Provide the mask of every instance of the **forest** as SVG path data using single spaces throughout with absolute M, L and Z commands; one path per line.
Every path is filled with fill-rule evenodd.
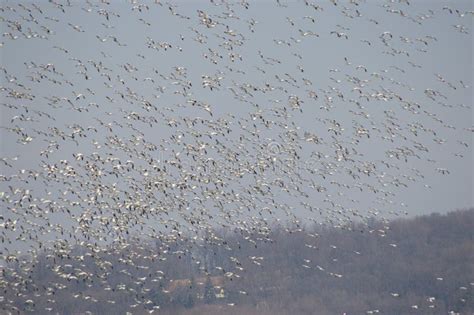
M 128 240 L 122 247 L 118 244 L 99 251 L 83 244 L 55 249 L 54 253 L 47 250 L 33 258 L 26 256 L 10 262 L 2 268 L 1 286 L 3 293 L 0 303 L 5 314 L 211 314 L 474 314 L 474 209 L 390 221 L 370 221 L 336 228 L 322 225 L 276 226 L 270 229 L 263 228 L 248 235 L 239 230 L 216 230 L 206 235 L 173 237 L 168 235 L 166 239 L 147 241 L 138 238 Z M 22 287 L 21 296 L 9 294 L 9 284 Z M 103 284 L 105 278 L 109 282 L 104 290 Z M 28 304 L 22 303 L 29 296 Z M 14 280 L 27 278 L 22 282 Z

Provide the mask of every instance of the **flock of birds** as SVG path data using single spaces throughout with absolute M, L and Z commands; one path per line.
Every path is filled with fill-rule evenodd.
M 454 104 L 450 99 L 471 89 L 468 82 L 436 72 L 422 61 L 443 43 L 426 25 L 440 19 L 447 22 L 443 31 L 466 41 L 472 40 L 470 25 L 474 12 L 442 6 L 417 12 L 408 0 L 378 2 L 358 0 L 256 2 L 219 0 L 200 2 L 130 1 L 120 4 L 108 1 L 54 1 L 42 2 L 3 1 L 0 7 L 1 36 L 1 124 L 2 148 L 0 180 L 1 220 L 0 227 L 2 273 L 11 279 L 0 281 L 0 288 L 25 300 L 22 306 L 2 297 L 3 310 L 13 313 L 34 308 L 34 300 L 68 284 L 61 281 L 75 275 L 60 264 L 77 245 L 104 270 L 113 268 L 97 254 L 107 248 L 126 248 L 134 236 L 169 243 L 189 236 L 197 242 L 215 242 L 212 231 L 218 227 L 264 238 L 276 222 L 289 222 L 300 228 L 308 222 L 350 230 L 352 223 L 408 214 L 408 205 L 396 201 L 402 192 L 424 183 L 427 171 L 449 176 L 450 168 L 436 160 L 436 152 L 451 150 L 457 160 L 469 154 L 473 126 L 462 126 L 442 116 L 443 111 L 460 111 L 470 116 L 471 104 Z M 29 271 L 39 253 L 47 251 L 54 262 L 59 281 L 30 293 Z M 383 24 L 390 19 L 417 30 L 414 37 Z M 8 265 L 20 262 L 22 268 L 13 270 Z M 417 82 L 419 78 L 433 84 L 427 87 Z M 374 63 L 360 64 L 363 55 Z M 54 312 L 54 300 L 47 310 Z M 104 289 L 111 289 L 104 278 Z

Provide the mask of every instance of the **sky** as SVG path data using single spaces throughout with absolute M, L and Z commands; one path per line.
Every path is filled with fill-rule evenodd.
M 115 137 L 128 141 L 138 134 L 130 127 L 116 127 L 109 131 L 101 123 L 130 124 L 143 133 L 143 138 L 157 146 L 152 156 L 164 165 L 180 151 L 184 157 L 183 146 L 168 139 L 181 133 L 189 139 L 189 130 L 164 123 L 176 117 L 202 117 L 215 121 L 223 117 L 230 122 L 232 132 L 218 140 L 233 149 L 241 135 L 250 138 L 242 142 L 240 161 L 246 160 L 249 164 L 274 160 L 281 169 L 264 174 L 258 179 L 247 177 L 231 183 L 225 188 L 244 191 L 256 181 L 265 182 L 281 177 L 291 185 L 293 177 L 300 173 L 307 198 L 280 190 L 273 190 L 271 208 L 286 205 L 265 216 L 269 220 L 288 211 L 302 220 L 320 217 L 300 204 L 304 202 L 327 213 L 353 211 L 386 217 L 411 216 L 473 207 L 473 175 L 472 134 L 473 65 L 472 14 L 460 17 L 442 8 L 448 4 L 462 12 L 472 10 L 472 2 L 410 1 L 409 5 L 396 2 L 361 1 L 357 6 L 342 1 L 336 6 L 328 1 L 318 2 L 323 11 L 305 6 L 303 1 L 268 1 L 250 2 L 248 9 L 237 2 L 230 2 L 232 11 L 206 1 L 177 1 L 173 7 L 146 2 L 150 9 L 133 10 L 134 2 L 103 3 L 75 1 L 63 12 L 51 3 L 41 3 L 41 14 L 32 7 L 33 2 L 2 1 L 1 66 L 9 73 L 1 76 L 2 87 L 12 87 L 14 82 L 24 84 L 34 100 L 12 99 L 5 88 L 1 91 L 1 104 L 14 104 L 20 108 L 0 107 L 1 127 L 21 126 L 34 140 L 22 145 L 20 136 L 4 128 L 0 132 L 0 156 L 9 159 L 17 157 L 12 167 L 1 164 L 1 173 L 7 177 L 25 170 L 40 169 L 44 163 L 58 163 L 65 159 L 74 162 L 73 154 L 91 155 L 95 152 L 127 160 L 127 153 L 107 145 Z M 28 188 L 36 198 L 51 198 L 59 203 L 67 185 L 48 178 L 48 184 L 18 179 L 1 181 L 0 190 L 9 195 L 9 188 Z M 75 125 L 99 128 L 98 132 L 75 141 L 56 139 L 59 149 L 47 156 L 38 154 L 48 145 L 48 137 L 34 131 L 73 130 Z M 28 38 L 12 30 L 10 23 L 28 15 L 17 5 L 23 3 L 31 9 L 39 24 L 25 22 L 22 31 L 29 27 L 40 36 Z M 259 112 L 265 117 L 283 123 L 267 129 L 259 127 L 259 138 L 243 130 Z M 113 175 L 103 175 L 95 181 L 109 187 L 116 185 L 126 191 L 134 180 L 143 184 L 141 175 L 126 181 L 126 176 L 114 183 Z M 375 165 L 378 176 L 351 178 L 348 172 L 368 163 Z M 413 149 L 418 143 L 428 150 L 399 160 L 386 154 L 401 148 Z M 210 150 L 206 156 L 221 163 L 219 171 L 226 173 L 234 167 L 220 151 Z M 333 158 L 338 144 L 350 150 L 356 162 L 338 161 Z M 289 118 L 284 119 L 275 115 L 296 96 L 304 101 L 296 109 L 288 107 Z M 138 106 L 140 97 L 151 101 L 159 110 L 149 114 Z M 129 118 L 132 112 L 159 119 L 152 125 Z M 307 132 L 322 138 L 323 145 L 315 145 L 301 138 Z M 190 98 L 209 104 L 213 115 L 189 103 Z M 218 24 L 208 28 L 200 22 L 200 10 Z M 220 82 L 213 90 L 203 86 L 204 76 L 209 76 Z M 67 225 L 67 215 L 48 214 L 52 221 Z M 357 127 L 369 129 L 371 137 L 353 137 Z M 53 64 L 58 73 L 39 71 L 37 65 Z M 325 193 L 316 193 L 308 187 L 311 182 L 324 186 Z M 23 207 L 5 203 L 4 217 L 12 217 L 11 208 Z M 192 83 L 186 96 L 180 94 L 183 82 Z M 264 208 L 269 200 L 249 201 L 251 205 Z M 340 135 L 330 130 L 331 120 L 341 127 Z M 287 132 L 293 128 L 300 138 L 293 141 Z M 238 40 L 230 50 L 225 48 L 229 38 Z M 286 162 L 291 152 L 298 152 L 300 158 Z M 33 122 L 13 117 L 23 115 L 35 117 Z M 71 99 L 72 103 L 62 100 L 51 106 L 54 97 Z M 32 114 L 33 110 L 49 114 L 54 118 Z M 32 81 L 41 72 L 50 77 Z M 192 160 L 184 158 L 180 162 L 193 167 Z M 409 131 L 414 125 L 422 126 L 426 130 Z M 186 75 L 180 76 L 176 67 L 184 67 Z M 99 13 L 103 9 L 110 13 L 109 20 Z M 240 87 L 260 87 L 247 93 Z M 454 25 L 463 25 L 468 33 L 461 32 Z M 317 99 L 308 98 L 309 90 L 317 94 Z M 230 202 L 224 209 L 231 212 L 234 205 Z M 431 90 L 443 96 L 428 97 Z M 394 185 L 397 178 L 407 185 Z M 157 201 L 166 199 L 157 192 Z M 325 167 L 329 174 L 319 175 Z M 387 132 L 390 121 L 393 134 Z M 88 207 L 79 205 L 79 213 Z M 173 200 L 166 206 L 173 210 Z M 8 33 L 20 36 L 13 40 Z M 88 111 L 74 109 L 87 106 Z M 30 110 L 26 115 L 22 105 Z M 374 194 L 370 187 L 380 190 Z

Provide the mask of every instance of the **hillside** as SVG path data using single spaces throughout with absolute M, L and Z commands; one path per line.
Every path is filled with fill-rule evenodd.
M 154 310 L 149 305 L 159 305 L 161 314 L 412 314 L 447 314 L 451 312 L 471 315 L 474 311 L 474 209 L 394 221 L 389 223 L 376 222 L 339 229 L 316 226 L 302 228 L 294 227 L 275 227 L 269 234 L 258 232 L 250 238 L 230 231 L 220 232 L 208 237 L 216 241 L 213 246 L 191 241 L 172 244 L 138 245 L 134 250 L 134 257 L 129 256 L 130 248 L 94 254 L 113 267 L 94 265 L 78 247 L 61 258 L 44 255 L 37 258 L 37 263 L 32 267 L 30 279 L 40 287 L 25 286 L 24 294 L 35 301 L 35 308 L 39 310 L 51 307 L 49 300 L 55 299 L 54 308 L 62 314 L 81 314 L 88 310 L 96 314 L 126 314 L 123 310 L 132 305 L 136 314 L 145 314 Z M 13 264 L 3 272 L 9 283 L 14 283 L 15 270 L 21 270 Z M 107 275 L 111 286 L 106 290 L 100 290 L 100 280 Z M 18 297 L 8 296 L 4 303 L 9 301 L 21 310 L 27 307 L 15 302 Z M 143 306 L 136 303 L 139 298 L 149 302 Z M 82 257 L 81 265 L 76 264 L 77 257 Z

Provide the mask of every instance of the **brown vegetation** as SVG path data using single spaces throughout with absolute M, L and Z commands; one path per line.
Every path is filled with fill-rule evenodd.
M 302 228 L 275 227 L 271 233 L 265 235 L 257 231 L 249 238 L 239 233 L 223 232 L 205 242 L 157 243 L 154 247 L 141 246 L 142 254 L 131 257 L 127 249 L 92 254 L 101 257 L 96 260 L 79 247 L 61 258 L 44 255 L 38 257 L 30 272 L 31 284 L 24 284 L 23 297 L 9 296 L 6 288 L 6 301 L 10 301 L 26 314 L 27 307 L 19 301 L 29 298 L 35 301 L 35 314 L 46 314 L 45 307 L 51 307 L 61 314 L 80 314 L 88 310 L 95 314 L 146 314 L 154 308 L 158 314 L 273 314 L 365 314 L 378 310 L 382 314 L 446 314 L 450 311 L 468 314 L 474 313 L 474 209 L 441 215 L 436 214 L 388 223 L 374 222 L 367 225 L 359 224 L 340 229 L 317 226 Z M 13 264 L 3 271 L 5 280 L 13 284 L 18 265 Z M 107 291 L 99 284 L 106 275 L 110 286 Z M 84 254 L 84 259 L 80 266 L 73 258 Z M 137 300 L 146 300 L 148 304 L 138 304 Z M 108 262 L 99 266 L 96 261 Z

